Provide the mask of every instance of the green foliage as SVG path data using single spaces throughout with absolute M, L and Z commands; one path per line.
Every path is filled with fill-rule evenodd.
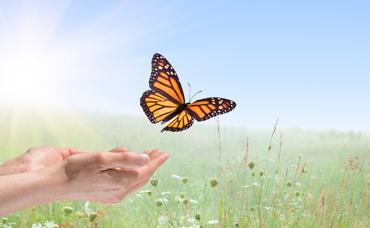
M 191 227 L 213 227 L 217 224 L 227 227 L 368 227 L 370 223 L 369 196 L 370 161 L 369 154 L 369 136 L 354 132 L 343 133 L 334 131 L 315 132 L 292 129 L 282 131 L 277 128 L 275 136 L 271 139 L 271 131 L 255 130 L 220 126 L 221 152 L 223 156 L 219 156 L 219 140 L 216 126 L 196 125 L 189 130 L 181 133 L 160 133 L 160 126 L 152 125 L 143 119 L 116 115 L 96 115 L 76 113 L 67 114 L 53 113 L 21 113 L 2 112 L 0 116 L 0 162 L 9 159 L 33 146 L 49 144 L 55 146 L 106 151 L 116 146 L 126 146 L 133 151 L 141 151 L 157 148 L 170 153 L 171 157 L 167 164 L 159 170 L 148 185 L 119 204 L 113 205 L 79 202 L 58 202 L 14 213 L 0 220 L 1 224 L 15 224 L 14 227 L 30 227 L 34 224 L 43 224 L 50 221 L 69 227 Z M 245 149 L 245 141 L 248 136 L 248 150 Z

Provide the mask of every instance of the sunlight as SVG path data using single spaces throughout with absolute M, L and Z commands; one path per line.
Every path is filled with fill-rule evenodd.
M 9 56 L 2 56 L 0 66 L 0 92 L 1 100 L 3 100 L 14 103 L 21 102 L 31 103 L 43 100 L 48 97 L 45 93 L 45 91 L 50 89 L 50 84 L 48 85 L 47 81 L 52 81 L 53 77 L 56 78 L 51 73 L 49 69 L 50 65 L 54 65 L 50 61 L 43 57 L 35 50 L 23 50 L 25 51 L 20 51 Z

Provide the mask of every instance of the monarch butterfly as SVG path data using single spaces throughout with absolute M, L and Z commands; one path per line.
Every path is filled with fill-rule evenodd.
M 198 121 L 203 121 L 222 114 L 229 112 L 235 108 L 236 104 L 234 101 L 217 97 L 212 97 L 198 100 L 191 103 L 185 103 L 185 100 L 183 90 L 177 74 L 167 59 L 160 54 L 156 53 L 152 59 L 152 70 L 149 82 L 150 90 L 144 92 L 140 100 L 140 104 L 149 120 L 153 123 L 163 122 L 162 124 L 172 120 L 161 132 L 166 131 L 177 132 L 185 130 L 191 127 L 194 121 L 194 119 Z

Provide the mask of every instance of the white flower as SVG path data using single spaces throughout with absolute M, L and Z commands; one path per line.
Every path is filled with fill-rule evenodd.
M 182 177 L 174 174 L 172 175 L 170 176 L 176 179 L 181 180 L 182 180 Z
M 163 196 L 166 195 L 171 194 L 172 193 L 168 191 L 164 192 L 159 193 Z
M 42 224 L 38 223 L 34 224 L 32 224 L 31 228 L 43 228 Z
M 158 223 L 161 225 L 166 225 L 168 223 L 169 219 L 167 216 L 162 216 L 158 218 Z
M 200 203 L 197 201 L 192 199 L 191 198 L 190 203 L 196 204 Z
M 88 201 L 86 201 L 84 205 L 84 210 L 86 214 L 90 214 L 92 211 L 90 207 L 90 202 Z
M 251 183 L 255 186 L 259 186 L 259 183 L 255 182 Z
M 141 194 L 137 193 L 135 196 L 141 199 L 143 199 L 143 196 Z
M 214 224 L 218 224 L 218 220 L 211 220 L 206 223 L 213 225 Z
M 44 223 L 44 227 L 47 228 L 55 228 L 60 226 L 56 224 L 55 225 L 54 221 L 47 221 Z

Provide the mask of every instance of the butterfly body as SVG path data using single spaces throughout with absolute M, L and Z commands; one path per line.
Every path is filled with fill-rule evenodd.
M 231 111 L 236 107 L 236 103 L 227 99 L 216 97 L 212 97 L 198 100 L 194 102 L 185 102 L 185 99 L 181 84 L 175 71 L 169 62 L 160 54 L 154 54 L 152 61 L 152 71 L 149 83 L 151 90 L 144 92 L 140 100 L 140 104 L 149 120 L 153 123 L 161 122 L 163 124 L 171 120 L 173 120 L 161 131 L 169 131 L 176 132 L 185 130 L 192 126 L 194 119 L 201 121 L 207 120 L 211 118 Z

